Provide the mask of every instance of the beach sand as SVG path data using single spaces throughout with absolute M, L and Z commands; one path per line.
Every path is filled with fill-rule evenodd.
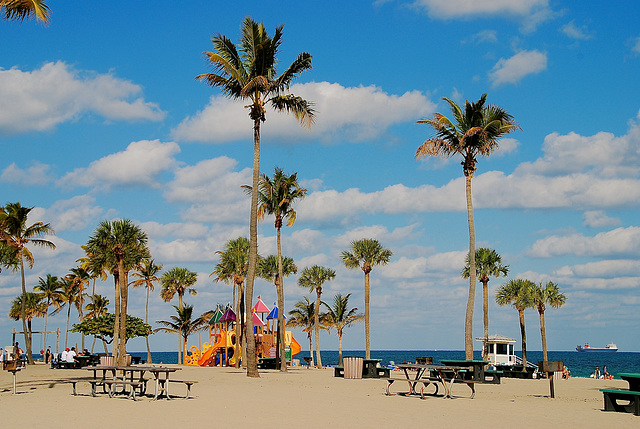
M 65 380 L 91 375 L 85 370 L 53 370 L 42 364 L 28 367 L 18 373 L 18 394 L 12 395 L 12 374 L 6 371 L 0 371 L 0 424 L 4 427 L 61 427 L 174 428 L 224 425 L 228 427 L 276 427 L 313 428 L 328 427 L 347 428 L 388 427 L 517 428 L 609 428 L 640 428 L 640 418 L 631 414 L 603 411 L 603 394 L 597 389 L 605 387 L 623 388 L 628 386 L 623 380 L 597 380 L 582 378 L 555 381 L 556 399 L 549 398 L 549 381 L 504 379 L 501 385 L 477 384 L 475 399 L 464 398 L 471 392 L 465 384 L 455 384 L 453 391 L 456 398 L 385 396 L 385 379 L 353 380 L 333 377 L 333 369 L 292 368 L 287 374 L 265 369 L 259 379 L 245 377 L 245 372 L 231 368 L 182 367 L 172 378 L 199 381 L 192 388 L 193 399 L 183 399 L 151 401 L 147 396 L 135 402 L 123 396 L 111 398 L 103 394 L 91 398 L 89 383 L 78 384 L 78 396 L 72 396 L 72 386 Z M 182 384 L 171 384 L 171 393 L 184 396 L 186 389 Z M 406 383 L 397 381 L 391 391 L 406 391 Z

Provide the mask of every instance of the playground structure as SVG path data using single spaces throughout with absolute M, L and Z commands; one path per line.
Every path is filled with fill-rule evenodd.
M 237 322 L 235 313 L 229 307 L 224 312 L 219 307 L 214 313 L 209 322 L 209 341 L 199 346 L 190 346 L 189 353 L 184 359 L 185 365 L 198 366 L 235 366 L 237 357 L 242 355 L 241 345 L 236 343 L 236 333 L 234 327 Z M 270 311 L 258 295 L 258 300 L 251 312 L 254 328 L 254 333 L 256 340 L 256 352 L 257 358 L 276 358 L 278 309 L 274 303 L 274 308 Z M 290 331 L 285 331 L 284 337 L 285 345 L 285 359 L 287 364 L 291 365 L 293 357 L 301 351 L 301 346 L 295 339 Z M 268 313 L 265 321 L 263 316 Z

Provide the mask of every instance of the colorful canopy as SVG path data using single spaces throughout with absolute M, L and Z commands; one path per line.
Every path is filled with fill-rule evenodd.
M 253 325 L 256 326 L 264 326 L 265 324 L 255 312 L 253 314 L 252 312 Z
M 235 322 L 236 320 L 236 315 L 231 308 L 227 308 L 227 309 L 222 316 L 219 321 L 222 322 Z
M 278 317 L 278 308 L 276 305 L 276 303 L 274 303 L 274 307 L 271 311 L 267 317 L 267 320 L 273 319 L 277 319 Z M 283 317 L 286 319 L 286 316 Z
M 223 313 L 220 307 L 218 307 L 213 314 L 211 318 L 208 323 L 212 325 L 220 322 L 223 315 Z
M 260 296 L 257 296 L 257 301 L 252 310 L 257 313 L 269 313 L 270 311 L 263 301 L 262 301 Z

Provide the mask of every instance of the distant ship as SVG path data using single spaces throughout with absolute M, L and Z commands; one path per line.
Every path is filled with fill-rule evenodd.
M 583 346 L 578 345 L 575 349 L 579 352 L 617 352 L 618 350 L 617 345 L 613 343 L 609 343 L 611 344 L 607 344 L 604 348 L 591 347 L 588 343 Z

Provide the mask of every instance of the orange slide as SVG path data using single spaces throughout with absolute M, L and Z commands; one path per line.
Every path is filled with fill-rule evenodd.
M 224 349 L 225 345 L 225 336 L 227 335 L 227 331 L 222 331 L 221 335 L 219 335 L 219 341 L 209 348 L 203 353 L 198 361 L 198 365 L 203 366 L 212 366 L 213 362 L 210 362 L 211 359 L 215 359 L 216 354 L 217 350 L 221 348 Z M 228 347 L 233 347 L 229 338 L 226 339 L 227 342 L 226 345 Z M 229 363 L 233 363 L 235 358 L 230 356 Z

